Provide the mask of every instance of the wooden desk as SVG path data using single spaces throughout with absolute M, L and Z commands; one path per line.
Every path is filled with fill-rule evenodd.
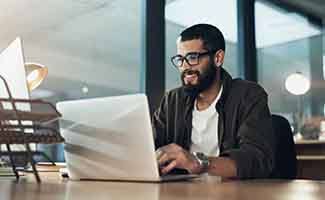
M 321 180 L 325 180 L 325 141 L 323 140 L 300 140 L 295 142 L 298 164 L 297 162 L 298 172 L 298 178 L 313 179 Z
M 142 183 L 120 182 L 93 182 L 87 181 L 81 182 L 60 180 L 54 177 L 46 178 L 41 172 L 42 184 L 36 184 L 33 178 L 19 181 L 19 183 L 15 183 L 9 180 L 0 180 L 0 200 L 19 200 L 23 199 L 38 200 L 92 200 L 119 200 L 123 199 L 140 200 L 202 200 L 206 199 L 223 200 L 249 200 L 256 199 L 271 200 L 276 199 L 295 200 L 299 199 L 316 200 L 324 199 L 325 193 L 325 182 L 300 180 L 292 181 L 270 180 L 229 181 L 221 181 L 217 178 L 211 177 L 203 177 L 192 181 L 172 182 L 159 184 L 157 183 Z
M 325 140 L 298 140 L 294 142 L 296 146 L 297 155 L 325 155 Z

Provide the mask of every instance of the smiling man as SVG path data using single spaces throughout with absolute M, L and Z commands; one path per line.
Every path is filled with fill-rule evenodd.
M 172 64 L 179 70 L 182 83 L 182 86 L 166 93 L 153 117 L 153 124 L 155 136 L 155 143 L 157 150 L 157 157 L 162 173 L 166 174 L 175 169 L 184 169 L 193 174 L 209 173 L 211 175 L 236 178 L 268 178 L 274 166 L 275 142 L 270 112 L 268 106 L 266 93 L 263 88 L 255 83 L 239 79 L 233 79 L 223 67 L 225 52 L 225 40 L 220 30 L 209 24 L 198 24 L 185 29 L 177 40 L 177 54 L 171 58 Z

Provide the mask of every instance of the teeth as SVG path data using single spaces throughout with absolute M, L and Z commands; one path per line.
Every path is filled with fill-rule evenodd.
M 186 75 L 185 77 L 191 78 L 197 76 L 193 74 L 194 75 Z

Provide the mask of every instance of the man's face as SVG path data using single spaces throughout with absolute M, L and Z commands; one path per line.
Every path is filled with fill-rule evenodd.
M 191 66 L 184 60 L 182 65 L 179 69 L 181 73 L 181 80 L 185 90 L 189 95 L 194 96 L 198 95 L 201 92 L 208 88 L 212 84 L 216 77 L 216 72 L 217 68 L 214 63 L 214 60 L 210 58 L 212 54 L 206 54 L 199 57 L 197 64 Z M 193 40 L 185 41 L 177 43 L 177 54 L 183 56 L 188 55 L 192 53 L 204 53 L 208 51 L 203 48 L 203 42 L 197 38 Z M 191 59 L 190 57 L 187 58 Z

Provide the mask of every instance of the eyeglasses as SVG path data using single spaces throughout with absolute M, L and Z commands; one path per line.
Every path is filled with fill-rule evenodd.
M 184 56 L 180 55 L 176 55 L 172 57 L 171 56 L 171 61 L 173 65 L 177 68 L 181 68 L 183 65 L 184 59 L 188 65 L 191 66 L 198 65 L 201 57 L 204 56 L 212 54 L 216 52 L 217 51 L 208 51 L 206 52 L 190 52 L 188 53 Z

